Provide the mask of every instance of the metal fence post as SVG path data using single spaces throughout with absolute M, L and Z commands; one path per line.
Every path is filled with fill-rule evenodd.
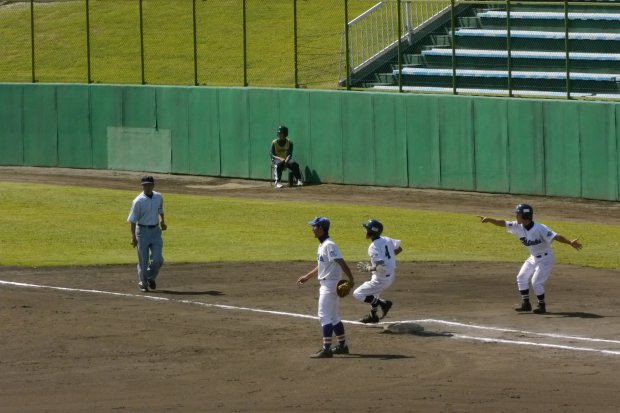
M 401 44 L 402 27 L 401 14 L 401 0 L 397 0 L 397 11 L 398 15 L 397 22 L 398 27 L 397 29 L 398 35 L 397 33 L 397 38 L 398 44 L 397 42 L 398 64 L 398 77 L 399 93 L 402 93 L 402 62 L 401 55 L 402 57 Z
M 243 85 L 244 87 L 248 86 L 247 77 L 247 38 L 246 15 L 246 0 L 243 0 L 242 10 L 243 30 Z
M 35 46 L 34 11 L 34 0 L 30 0 L 30 14 L 31 36 L 31 67 L 32 83 L 36 83 L 35 60 Z
M 345 22 L 344 20 L 345 30 L 345 59 L 346 81 L 346 89 L 351 91 L 351 84 L 350 86 L 351 81 L 350 74 L 350 58 L 349 37 L 348 14 L 348 0 L 344 0 L 344 16 Z
M 299 89 L 298 76 L 298 44 L 297 29 L 298 31 L 297 22 L 297 0 L 293 0 L 293 11 L 294 17 L 293 15 L 294 43 L 294 87 Z
M 508 78 L 507 82 L 508 90 L 508 96 L 511 97 L 513 96 L 512 89 L 512 67 L 511 44 L 511 25 L 510 21 L 511 17 L 510 15 L 511 9 L 511 5 L 510 0 L 507 0 L 506 4 L 507 8 L 507 39 L 506 43 L 507 47 L 507 62 Z
M 456 55 L 455 48 L 456 44 L 455 31 L 455 0 L 451 0 L 451 35 L 452 57 L 452 78 L 453 94 L 457 94 L 457 87 L 456 66 Z
M 144 50 L 144 46 L 143 23 L 143 0 L 139 0 L 139 13 L 140 35 L 140 49 L 141 71 L 141 83 L 146 85 L 145 79 Z
M 566 70 L 566 83 L 567 99 L 571 98 L 570 72 L 570 68 L 569 39 L 569 30 L 568 7 L 568 1 L 564 1 L 564 12 L 565 34 L 565 48 Z
M 198 78 L 197 55 L 197 36 L 196 13 L 196 0 L 192 0 L 192 8 L 193 30 L 193 56 L 194 62 L 193 60 L 194 66 L 194 86 L 198 86 Z
M 87 59 L 87 83 L 92 83 L 91 70 L 91 59 L 90 36 L 90 30 L 89 7 L 89 0 L 86 0 L 85 4 L 86 8 L 86 37 Z

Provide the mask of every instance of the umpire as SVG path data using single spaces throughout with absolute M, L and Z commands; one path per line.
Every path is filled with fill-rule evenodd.
M 163 198 L 161 193 L 153 191 L 154 185 L 154 176 L 142 176 L 141 181 L 143 192 L 134 199 L 127 221 L 131 223 L 131 243 L 134 249 L 137 245 L 138 259 L 138 268 L 139 287 L 142 292 L 156 289 L 156 279 L 164 260 L 162 253 L 163 243 L 161 231 L 168 229 L 164 219 Z

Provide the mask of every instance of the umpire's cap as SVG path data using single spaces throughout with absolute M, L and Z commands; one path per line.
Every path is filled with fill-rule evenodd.
M 370 220 L 363 224 L 362 225 L 367 231 L 368 234 L 372 236 L 380 236 L 383 231 L 383 227 L 382 223 L 377 220 L 373 219 L 370 219 Z
M 286 138 L 288 135 L 288 128 L 286 126 L 280 125 L 277 130 L 277 134 L 283 133 Z
M 521 214 L 523 218 L 528 219 L 533 219 L 533 207 L 527 204 L 521 204 L 517 205 L 514 212 L 517 214 Z
M 143 176 L 141 179 L 141 185 L 149 184 L 153 184 L 154 186 L 154 177 L 149 175 L 147 176 Z
M 315 217 L 312 221 L 308 222 L 309 225 L 315 227 L 322 227 L 325 231 L 329 231 L 330 225 L 330 220 L 326 217 Z

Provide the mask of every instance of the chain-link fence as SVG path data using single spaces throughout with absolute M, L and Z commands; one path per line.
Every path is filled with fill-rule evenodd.
M 620 4 L 613 1 L 540 1 L 394 0 L 385 1 L 343 0 L 3 0 L 0 4 L 0 82 L 63 82 L 328 88 L 347 87 L 385 90 L 526 96 L 620 98 Z

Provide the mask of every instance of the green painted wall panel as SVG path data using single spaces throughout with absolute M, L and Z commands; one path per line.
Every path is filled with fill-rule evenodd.
M 289 138 L 294 142 L 294 150 L 293 157 L 299 164 L 305 180 L 308 182 L 318 182 L 316 176 L 317 171 L 313 169 L 312 156 L 312 142 L 310 138 L 310 97 L 314 92 L 305 90 L 285 89 L 280 89 L 278 94 L 279 110 L 279 123 L 286 125 L 289 129 Z M 272 132 L 275 138 L 275 130 Z
M 530 194 L 541 195 L 545 194 L 545 168 L 543 130 L 542 101 L 529 101 L 518 99 L 508 100 L 508 148 L 509 152 L 508 159 L 510 183 L 510 193 L 521 194 Z
M 375 183 L 375 150 L 376 142 L 374 134 L 373 115 L 373 103 L 371 94 L 360 94 L 356 92 L 350 92 L 341 95 L 343 133 L 342 135 L 343 181 L 348 183 L 370 185 Z
M 123 90 L 123 126 L 135 128 L 157 128 L 156 105 L 156 87 L 142 86 L 122 86 Z
M 581 197 L 597 199 L 614 200 L 618 199 L 618 163 L 615 123 L 615 106 L 607 104 L 597 104 L 593 105 L 579 105 L 579 125 L 581 169 Z
M 23 119 L 24 149 L 23 147 L 24 161 L 24 165 L 29 166 L 58 166 L 57 123 L 56 86 L 52 85 L 46 85 L 28 84 L 23 86 L 24 90 L 23 101 L 24 108 Z
M 409 95 L 405 97 L 406 134 L 407 138 L 408 178 L 409 186 L 419 188 L 439 188 L 441 184 L 440 153 L 439 110 L 441 96 Z
M 219 111 L 218 88 L 192 88 L 189 93 L 189 98 L 188 102 L 189 108 L 188 144 L 191 149 L 189 155 L 190 174 L 200 175 L 221 176 L 220 163 Z
M 507 101 L 503 99 L 479 99 L 474 101 L 474 110 L 475 164 L 476 190 L 484 192 L 497 192 L 504 193 L 509 191 L 508 150 Z
M 285 123 L 280 120 L 279 103 L 279 92 L 275 89 L 257 89 L 248 94 L 249 106 L 249 139 L 250 143 L 249 150 L 249 157 L 250 177 L 256 179 L 269 179 L 271 172 L 271 162 L 269 156 L 270 145 L 272 140 L 276 138 L 276 130 L 280 123 Z
M 295 156 L 310 181 L 352 184 L 423 187 L 617 200 L 620 193 L 620 104 L 609 102 L 550 101 L 513 99 L 282 89 L 157 87 L 147 86 L 0 84 L 0 145 L 0 164 L 107 168 L 199 174 L 203 175 L 266 179 L 270 173 L 268 151 L 278 125 L 286 124 L 295 143 Z
M 89 88 L 90 92 L 90 119 L 91 141 L 93 153 L 92 158 L 92 163 L 94 168 L 100 168 L 104 169 L 108 168 L 108 156 L 107 152 L 108 140 L 108 128 L 113 127 L 121 127 L 123 115 L 123 89 L 117 86 L 101 85 L 93 85 Z
M 245 178 L 249 177 L 250 155 L 250 141 L 248 107 L 248 90 L 240 88 L 228 88 L 219 90 L 219 110 L 221 165 L 221 175 L 227 177 L 234 177 Z
M 581 169 L 579 133 L 578 121 L 579 117 L 578 104 L 571 102 L 548 101 L 543 103 L 543 118 L 544 130 L 546 191 L 546 195 L 579 197 L 581 193 Z
M 22 119 L 23 111 L 23 90 L 21 85 L 7 85 L 0 88 L 0 165 L 22 165 L 24 161 L 23 146 L 24 148 Z
M 342 122 L 341 109 L 342 111 L 341 100 L 342 94 L 331 92 L 317 92 L 310 95 L 309 112 L 311 117 L 310 124 L 310 138 L 312 142 L 311 152 L 312 162 L 312 167 L 316 172 L 314 178 L 319 182 L 343 183 Z
M 93 164 L 92 153 L 93 155 L 90 128 L 90 106 L 89 89 L 79 85 L 61 85 L 56 88 L 57 102 L 58 140 L 58 164 L 64 167 L 83 168 L 91 168 Z
M 406 115 L 406 106 L 402 98 L 394 94 L 372 94 L 373 104 L 373 142 L 371 146 L 374 150 L 374 158 L 375 162 L 374 173 L 375 177 L 374 184 L 384 186 L 395 186 L 408 187 L 407 150 L 407 127 L 408 119 Z
M 475 168 L 473 122 L 473 104 L 474 98 L 455 96 L 448 96 L 443 98 L 439 108 L 440 126 L 441 180 L 441 189 L 475 190 Z
M 157 125 L 158 129 L 170 130 L 171 146 L 171 172 L 182 174 L 186 174 L 190 172 L 190 167 L 189 154 L 190 150 L 189 143 L 189 88 L 169 87 L 160 87 L 156 89 L 156 107 Z

